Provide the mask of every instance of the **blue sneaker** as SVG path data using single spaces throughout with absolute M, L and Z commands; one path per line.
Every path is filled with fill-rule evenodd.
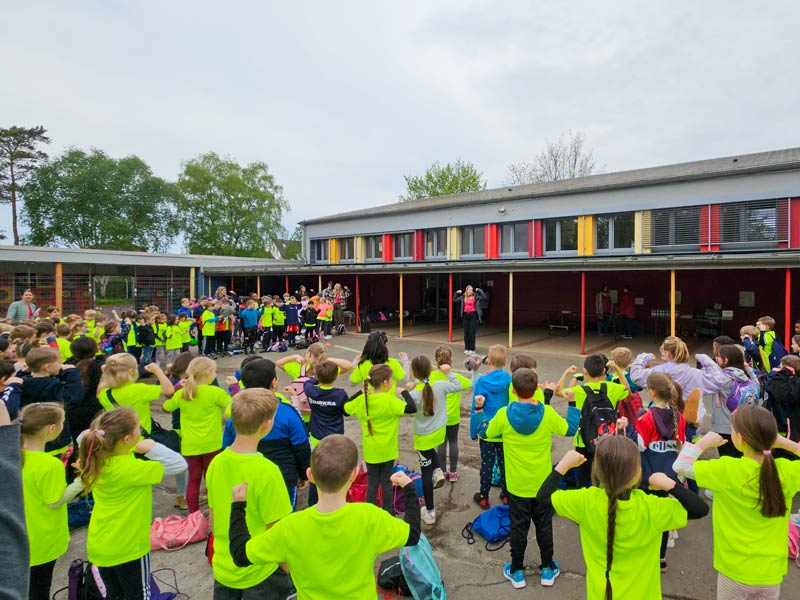
M 525 574 L 523 569 L 511 572 L 511 562 L 504 564 L 503 571 L 503 576 L 511 582 L 512 586 L 516 589 L 520 589 L 526 586 Z
M 553 562 L 554 567 L 543 567 L 541 570 L 541 585 L 543 586 L 550 587 L 554 585 L 554 581 L 560 574 L 560 569 L 558 563 Z

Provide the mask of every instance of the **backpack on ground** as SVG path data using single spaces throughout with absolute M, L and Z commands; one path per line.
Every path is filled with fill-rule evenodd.
M 510 515 L 510 508 L 506 505 L 497 505 L 483 512 L 473 521 L 467 524 L 462 530 L 462 535 L 470 546 L 475 543 L 475 533 L 486 540 L 485 547 L 487 551 L 495 551 L 501 549 L 509 541 L 511 528 Z
M 445 600 L 446 594 L 440 571 L 433 556 L 430 544 L 424 534 L 420 534 L 419 542 L 415 545 L 402 547 L 400 554 L 400 564 L 403 575 L 411 594 L 415 600 Z
M 346 332 L 346 328 L 344 324 L 340 324 L 335 327 L 335 331 L 337 335 L 344 335 Z
M 94 502 L 87 497 L 85 497 L 67 504 L 68 526 L 70 530 L 87 526 L 90 520 Z
M 295 393 L 291 395 L 292 405 L 303 415 L 308 415 L 311 411 L 307 397 L 304 390 L 304 383 L 310 379 L 310 377 L 306 375 L 306 366 L 302 365 L 300 373 L 300 376 L 288 385 Z
M 400 557 L 396 556 L 383 560 L 378 567 L 377 580 L 378 586 L 384 589 L 402 596 L 411 596 L 412 592 L 408 587 L 402 572 Z
M 595 448 L 598 439 L 607 435 L 613 435 L 616 430 L 617 413 L 608 397 L 606 383 L 601 383 L 599 389 L 594 389 L 586 384 L 582 386 L 586 396 L 581 412 L 579 431 L 587 452 L 589 456 L 594 456 Z
M 184 517 L 175 514 L 164 518 L 156 518 L 151 526 L 150 535 L 151 550 L 178 550 L 189 544 L 205 540 L 208 534 L 209 525 L 207 519 L 202 511 L 195 511 Z
M 639 412 L 643 407 L 641 396 L 638 392 L 630 392 L 628 397 L 618 402 L 617 407 L 617 414 L 619 418 L 626 418 L 631 425 L 635 424 L 639 417 Z
M 102 600 L 106 595 L 106 589 L 99 572 L 98 568 L 90 563 L 79 559 L 71 561 L 68 571 L 68 585 L 56 591 L 52 596 L 53 600 Z
M 731 392 L 725 400 L 726 407 L 732 412 L 740 406 L 754 404 L 759 404 L 761 396 L 761 387 L 759 383 L 748 378 L 747 381 L 743 382 L 736 379 L 729 373 L 723 371 L 724 374 L 733 381 L 733 386 Z M 717 395 L 717 406 L 720 407 L 720 402 L 719 395 Z

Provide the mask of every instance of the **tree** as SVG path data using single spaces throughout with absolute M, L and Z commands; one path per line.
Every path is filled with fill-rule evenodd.
M 96 148 L 88 152 L 71 147 L 57 158 L 41 165 L 33 171 L 23 189 L 25 212 L 23 218 L 30 231 L 25 241 L 35 245 L 60 246 L 117 250 L 166 251 L 177 233 L 177 221 L 174 207 L 179 198 L 177 186 L 153 175 L 149 165 L 134 155 L 115 160 Z
M 297 225 L 290 237 L 284 253 L 283 259 L 295 259 L 300 257 L 302 252 L 302 242 L 303 230 L 301 226 Z
M 521 185 L 576 178 L 590 175 L 594 173 L 597 167 L 596 161 L 591 150 L 586 149 L 585 135 L 580 132 L 574 134 L 571 130 L 566 136 L 562 134 L 558 140 L 554 142 L 547 140 L 545 150 L 536 156 L 532 163 L 516 163 L 509 166 L 506 175 L 506 185 Z
M 49 144 L 50 140 L 46 135 L 46 130 L 41 126 L 26 128 L 14 126 L 8 128 L 0 129 L 0 201 L 11 204 L 13 241 L 15 245 L 19 245 L 18 219 L 17 206 L 19 189 L 32 169 L 41 161 L 47 158 L 47 154 L 36 147 L 40 144 Z
M 479 191 L 486 188 L 486 181 L 482 179 L 483 174 L 471 163 L 458 160 L 453 163 L 447 163 L 443 168 L 437 161 L 427 169 L 423 176 L 404 176 L 407 188 L 406 194 L 400 197 L 400 202 L 423 198 L 461 193 Z
M 268 166 L 261 161 L 242 166 L 228 157 L 222 158 L 215 153 L 209 152 L 185 163 L 178 184 L 183 196 L 182 213 L 187 250 L 192 253 L 262 257 L 272 257 L 267 248 L 267 240 L 275 241 L 285 236 L 285 230 L 281 224 L 284 211 L 288 211 L 288 203 L 283 199 L 282 190 L 268 170 Z

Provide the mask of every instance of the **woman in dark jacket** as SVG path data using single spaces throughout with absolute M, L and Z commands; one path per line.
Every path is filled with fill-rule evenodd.
M 464 354 L 468 354 L 475 351 L 477 324 L 482 321 L 482 308 L 481 304 L 487 297 L 485 293 L 479 288 L 474 288 L 470 285 L 467 285 L 463 293 L 459 289 L 454 295 L 453 302 L 459 304 L 459 311 L 462 318 L 464 329 Z

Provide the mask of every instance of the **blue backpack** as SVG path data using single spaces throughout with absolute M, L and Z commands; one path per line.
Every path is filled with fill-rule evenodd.
M 406 584 L 415 600 L 446 600 L 446 593 L 439 569 L 434 559 L 429 541 L 424 535 L 420 533 L 420 539 L 416 545 L 402 547 L 400 554 L 400 565 Z
M 497 505 L 480 514 L 474 521 L 467 524 L 462 531 L 462 535 L 470 545 L 475 543 L 475 539 L 474 534 L 476 533 L 486 540 L 485 547 L 487 551 L 495 551 L 501 549 L 509 540 L 511 524 L 510 523 L 510 513 L 508 505 Z M 494 544 L 500 544 L 495 546 L 489 547 Z

